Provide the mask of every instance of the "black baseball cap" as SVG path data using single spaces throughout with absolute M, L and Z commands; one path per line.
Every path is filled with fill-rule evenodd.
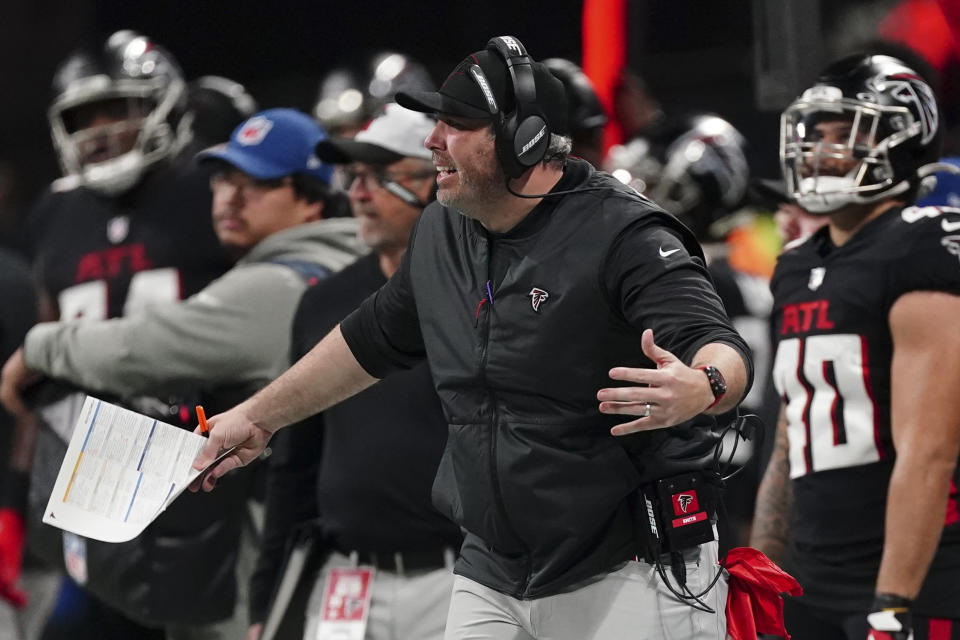
M 501 113 L 507 114 L 515 110 L 515 102 L 512 85 L 505 61 L 493 50 L 484 50 L 468 55 L 448 76 L 438 91 L 402 91 L 396 94 L 396 102 L 408 109 L 425 113 L 440 114 L 466 118 L 491 119 L 488 103 L 479 85 L 469 74 L 470 66 L 478 65 L 487 79 Z M 542 63 L 532 62 L 536 94 L 536 104 L 542 111 L 553 133 L 568 134 L 566 94 L 562 83 Z

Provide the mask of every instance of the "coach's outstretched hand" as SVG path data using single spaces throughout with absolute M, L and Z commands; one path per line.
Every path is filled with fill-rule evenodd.
M 636 420 L 618 425 L 611 430 L 612 436 L 624 435 L 635 432 L 674 426 L 692 418 L 710 406 L 714 400 L 709 383 L 703 371 L 689 367 L 672 353 L 656 345 L 652 330 L 648 329 L 642 333 L 641 346 L 644 354 L 657 365 L 657 369 L 618 367 L 611 369 L 609 375 L 611 379 L 628 381 L 638 386 L 612 387 L 599 390 L 597 397 L 600 402 L 599 409 L 602 413 L 640 416 Z
M 206 468 L 223 452 L 233 448 L 232 452 L 225 456 L 206 472 L 200 475 L 190 486 L 190 490 L 195 492 L 201 489 L 208 492 L 214 488 L 218 479 L 231 470 L 245 465 L 258 457 L 265 449 L 273 433 L 260 427 L 247 417 L 243 403 L 226 412 L 208 419 L 209 428 L 208 441 L 194 462 L 194 468 L 200 470 Z M 195 432 L 200 433 L 200 426 Z

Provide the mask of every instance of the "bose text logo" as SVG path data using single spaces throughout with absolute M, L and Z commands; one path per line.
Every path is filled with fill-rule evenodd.
M 471 74 L 479 85 L 484 96 L 487 101 L 491 114 L 495 114 L 498 110 L 497 103 L 488 84 L 487 79 L 477 65 L 472 65 L 469 70 Z
M 524 53 L 523 47 L 511 36 L 504 36 L 499 39 L 516 55 L 523 55 Z
M 528 151 L 538 142 L 542 139 L 546 132 L 546 125 L 544 125 L 534 137 L 530 141 L 525 144 L 521 150 L 519 155 L 522 155 Z

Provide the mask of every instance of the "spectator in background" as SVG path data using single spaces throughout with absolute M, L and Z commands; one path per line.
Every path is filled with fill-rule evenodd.
M 603 160 L 603 134 L 608 118 L 590 80 L 579 66 L 568 60 L 560 58 L 550 58 L 542 62 L 563 84 L 566 92 L 568 109 L 568 124 L 573 145 L 571 152 L 573 156 L 580 157 L 589 162 L 596 168 L 600 168 Z
M 374 640 L 397 638 L 442 639 L 453 579 L 452 565 L 462 537 L 458 528 L 431 505 L 430 488 L 446 439 L 446 423 L 426 363 L 422 363 L 276 436 L 272 443 L 264 541 L 251 589 L 251 640 L 256 638 L 267 615 L 266 602 L 276 585 L 285 541 L 296 522 L 316 518 L 318 546 L 329 554 L 318 576 L 309 576 L 309 602 L 286 614 L 306 627 L 303 638 L 314 639 L 325 603 L 321 600 L 334 568 L 368 566 L 375 568 L 365 639 Z M 391 104 L 353 139 L 328 139 L 318 144 L 317 155 L 325 161 L 346 164 L 354 216 L 360 221 L 360 239 L 374 252 L 305 293 L 294 321 L 292 360 L 298 360 L 396 272 L 419 213 L 433 197 L 436 173 L 423 143 L 435 123 L 426 116 Z

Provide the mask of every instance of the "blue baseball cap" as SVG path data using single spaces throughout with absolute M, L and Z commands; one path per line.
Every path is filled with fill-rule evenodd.
M 200 162 L 215 160 L 223 161 L 257 179 L 273 179 L 299 173 L 312 176 L 329 184 L 333 171 L 333 167 L 320 161 L 314 152 L 317 143 L 327 138 L 325 130 L 314 120 L 307 115 L 294 109 L 278 108 L 259 112 L 243 122 L 234 130 L 228 142 L 203 151 L 196 156 Z
M 956 207 L 960 206 L 960 175 L 945 171 L 935 172 L 936 182 L 933 190 L 914 204 L 918 206 L 943 206 Z M 939 162 L 953 165 L 960 168 L 960 157 L 949 156 L 940 159 Z

